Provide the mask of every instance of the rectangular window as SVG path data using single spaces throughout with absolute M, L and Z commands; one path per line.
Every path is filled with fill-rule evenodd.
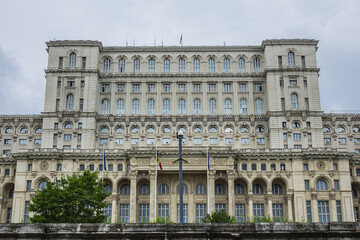
M 80 85 L 82 88 L 85 87 L 85 81 L 83 80 L 81 80 L 81 84 Z
M 287 133 L 283 133 L 283 140 L 287 140 Z
M 186 84 L 182 83 L 179 83 L 178 86 L 178 92 L 185 92 L 186 90 Z
M 140 84 L 132 84 L 132 92 L 140 92 Z
M 57 164 L 57 171 L 62 171 L 62 164 Z
M 166 221 L 170 220 L 169 219 L 169 205 L 167 204 L 158 204 L 158 218 L 160 218 Z
M 124 140 L 123 138 L 116 138 L 115 140 L 115 144 L 123 144 Z
M 271 167 L 271 171 L 276 171 L 276 164 L 271 164 L 270 167 Z
M 261 219 L 264 218 L 264 204 L 254 204 L 253 207 L 253 214 L 255 221 L 256 222 L 257 222 Z
M 139 204 L 139 223 L 145 223 L 149 222 L 149 204 Z
M 82 140 L 82 134 L 78 134 L 77 136 L 77 140 L 80 141 Z
M 138 144 L 139 142 L 139 138 L 131 138 L 131 144 Z
M 302 147 L 302 145 L 294 145 L 294 149 L 301 149 Z
M 281 67 L 282 67 L 282 56 L 278 56 L 278 66 Z
M 273 218 L 274 222 L 283 222 L 283 204 L 274 204 L 272 205 L 273 213 Z
M 84 101 L 85 100 L 81 98 L 79 102 L 79 109 L 82 110 L 83 110 Z
M 196 204 L 196 222 L 198 223 L 202 223 L 202 219 L 204 218 L 207 213 L 206 206 L 206 204 Z
M 61 69 L 63 68 L 63 57 L 59 57 L 59 61 L 58 68 Z
M 247 84 L 245 83 L 239 83 L 239 92 L 246 92 L 247 90 L 247 86 L 246 88 Z
M 355 149 L 355 153 L 358 154 L 360 154 L 360 149 Z
M 81 171 L 84 171 L 85 169 L 85 165 L 81 164 L 79 167 L 80 172 Z
M 306 87 L 308 86 L 307 80 L 303 80 L 303 84 L 305 88 Z
M 209 143 L 212 144 L 217 144 L 217 138 L 210 138 Z
M 225 83 L 223 84 L 224 88 L 224 92 L 231 92 L 232 90 L 232 84 L 230 83 Z
M 61 81 L 57 81 L 57 88 L 60 88 L 61 86 Z
M 89 170 L 92 171 L 96 170 L 95 169 L 94 165 L 92 164 L 89 165 Z
M 82 68 L 86 68 L 86 57 L 82 57 Z
M 310 190 L 309 184 L 309 180 L 305 180 L 304 182 L 305 186 L 305 190 Z
M 110 84 L 102 84 L 102 92 L 105 93 L 109 93 L 110 91 Z
M 123 165 L 122 164 L 118 164 L 117 169 L 117 171 L 123 171 Z
M 82 122 L 79 122 L 78 125 L 78 129 L 82 129 Z
M 341 203 L 338 199 L 336 202 L 337 216 L 338 222 L 342 222 L 342 218 L 341 207 Z
M 125 84 L 117 84 L 117 92 L 125 92 Z
M 56 110 L 59 110 L 60 106 L 60 99 L 56 99 Z
M 4 145 L 11 145 L 12 143 L 12 139 L 4 139 Z
M 232 144 L 233 142 L 233 138 L 225 138 L 225 144 Z
M 257 169 L 257 165 L 255 164 L 251 164 L 251 167 L 252 171 L 256 171 Z
M 163 84 L 163 92 L 170 92 L 171 88 L 170 89 L 170 84 Z
M 285 110 L 285 98 L 281 98 L 281 110 Z
M 7 211 L 7 216 L 6 223 L 11 223 L 12 213 L 12 208 L 8 208 Z
M 331 138 L 324 138 L 324 144 L 330 144 L 331 142 Z
M 354 143 L 360 143 L 360 138 L 354 138 Z
M 27 139 L 19 139 L 19 145 L 26 145 L 27 143 Z
M 108 138 L 100 138 L 100 145 L 107 144 L 108 142 Z
M 262 92 L 262 84 L 260 83 L 255 83 L 254 86 L 254 92 Z
M 216 84 L 212 83 L 208 85 L 209 87 L 209 92 L 216 92 Z
M 336 191 L 339 191 L 339 180 L 334 180 L 334 187 Z
M 154 144 L 155 140 L 155 138 L 147 138 L 147 144 Z
M 188 223 L 188 204 L 183 204 L 183 223 Z M 177 204 L 177 223 L 180 223 L 180 204 Z
M 54 129 L 58 129 L 58 123 L 54 123 Z
M 297 86 L 297 80 L 289 80 L 289 85 L 292 86 Z
M 148 84 L 147 89 L 147 91 L 153 93 L 151 92 L 156 92 L 155 84 L 151 83 L 152 84 Z
M 219 212 L 223 211 L 226 212 L 226 204 L 215 204 L 215 212 Z
M 330 222 L 329 207 L 328 201 L 318 201 L 318 208 L 319 220 L 320 224 L 322 222 Z
M 265 138 L 257 138 L 257 143 L 260 144 L 265 144 Z
M 108 223 L 112 222 L 111 221 L 112 211 L 112 205 L 110 204 L 105 207 L 101 209 L 104 216 L 106 216 L 106 220 L 104 220 Z
M 31 180 L 27 180 L 26 190 L 28 193 L 31 189 L 32 181 Z
M 67 87 L 75 87 L 75 81 L 67 81 Z
M 202 138 L 194 138 L 194 144 L 201 144 L 202 142 Z
M 29 201 L 26 201 L 25 204 L 24 219 L 24 223 L 28 223 L 29 221 Z
M 285 164 L 280 164 L 280 169 L 281 171 L 285 171 L 286 169 Z
M 53 136 L 53 140 L 56 141 L 57 141 L 58 135 L 59 134 L 54 134 Z
M 309 110 L 309 99 L 307 98 L 305 98 L 305 109 L 308 110 Z
M 103 164 L 99 164 L 99 168 L 98 166 L 99 171 L 103 171 Z
M 333 170 L 336 171 L 338 170 L 338 168 L 337 164 L 333 164 Z
M 109 164 L 108 167 L 108 171 L 113 171 L 113 164 Z
M 346 144 L 346 138 L 338 138 L 340 144 Z
M 284 81 L 281 77 L 279 83 L 280 87 L 283 87 L 284 85 Z
M 306 67 L 306 65 L 305 56 L 301 56 L 301 61 L 302 67 Z
M 359 222 L 359 207 L 354 207 L 354 218 L 355 222 Z
M 266 164 L 261 164 L 261 171 L 266 171 Z
M 3 150 L 3 154 L 8 155 L 11 153 L 11 150 Z
M 235 213 L 236 221 L 239 222 L 245 222 L 246 218 L 245 211 L 245 204 L 235 204 Z
M 66 141 L 70 141 L 72 138 L 72 134 L 64 134 L 64 140 Z
M 247 164 L 242 164 L 242 171 L 247 171 Z
M 32 164 L 28 164 L 28 171 L 31 172 L 32 170 Z
M 241 138 L 241 144 L 249 144 L 249 138 Z
M 193 85 L 193 91 L 196 92 L 201 92 L 201 84 L 200 83 L 196 83 L 194 84 Z
M 63 149 L 71 149 L 71 145 L 63 145 Z
M 311 201 L 306 201 L 306 206 L 307 216 L 307 220 L 310 224 L 312 221 L 312 216 L 311 205 Z
M 301 138 L 301 134 L 299 133 L 294 133 L 293 135 L 293 139 L 296 140 L 300 140 Z
M 303 169 L 304 171 L 308 171 L 308 164 L 303 164 Z
M 128 204 L 120 204 L 120 223 L 129 223 L 130 211 L 130 205 Z
M 170 138 L 163 138 L 162 141 L 163 144 L 170 144 L 171 142 L 170 143 Z
M 312 135 L 313 134 L 309 133 L 307 135 L 309 141 L 313 140 L 312 139 Z

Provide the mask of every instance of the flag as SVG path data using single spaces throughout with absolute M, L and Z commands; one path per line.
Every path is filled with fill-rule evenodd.
M 178 42 L 182 45 L 183 44 L 182 35 L 181 33 L 180 41 Z
M 209 158 L 209 152 L 207 147 L 207 170 L 210 171 L 210 167 Z
M 107 171 L 106 163 L 105 150 L 103 152 L 103 170 L 106 171 Z
M 159 165 L 161 171 L 162 171 L 162 167 L 158 153 L 158 151 L 156 151 L 156 158 L 157 162 Z

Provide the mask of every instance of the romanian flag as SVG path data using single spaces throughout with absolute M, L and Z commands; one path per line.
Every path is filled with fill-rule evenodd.
M 159 163 L 160 170 L 162 170 L 162 167 L 158 153 L 157 149 L 156 152 L 156 158 L 158 165 Z

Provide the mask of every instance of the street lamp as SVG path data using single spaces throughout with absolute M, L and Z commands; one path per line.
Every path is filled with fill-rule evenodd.
M 180 213 L 180 223 L 183 223 L 183 181 L 182 164 L 182 147 L 183 131 L 181 130 L 179 130 L 178 134 L 177 132 L 177 137 L 179 140 L 179 185 L 180 203 L 179 209 Z

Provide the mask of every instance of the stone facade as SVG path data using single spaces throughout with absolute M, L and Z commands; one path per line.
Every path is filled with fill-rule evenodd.
M 46 180 L 52 181 L 85 169 L 100 170 L 111 196 L 107 200 L 109 207 L 105 210 L 112 222 L 147 222 L 162 216 L 177 223 L 178 185 L 178 165 L 173 163 L 178 157 L 177 131 L 184 130 L 183 157 L 188 163 L 184 167 L 186 222 L 199 221 L 205 212 L 224 210 L 241 221 L 250 221 L 257 217 L 270 217 L 281 221 L 344 222 L 359 220 L 360 194 L 360 162 L 360 114 L 325 114 L 321 111 L 318 79 L 319 69 L 316 62 L 317 41 L 306 39 L 277 40 L 264 40 L 260 46 L 142 47 L 107 47 L 96 41 L 51 41 L 47 43 L 49 56 L 46 72 L 46 87 L 44 111 L 39 115 L 0 115 L 0 192 L 1 203 L 0 222 L 27 222 L 28 216 L 27 205 L 36 191 L 42 188 Z M 158 149 L 163 169 L 156 172 L 156 148 Z M 107 171 L 103 171 L 103 148 L 106 152 Z M 207 172 L 207 154 L 211 169 Z

